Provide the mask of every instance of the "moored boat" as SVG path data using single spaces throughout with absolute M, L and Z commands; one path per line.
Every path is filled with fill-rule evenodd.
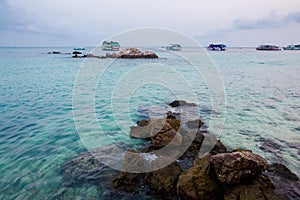
M 76 51 L 81 50 L 85 50 L 85 48 L 81 47 L 76 47 L 78 48 L 74 48 L 72 49 Z
M 280 51 L 281 49 L 279 46 L 275 45 L 259 45 L 256 49 L 256 50 L 267 51 Z
M 167 49 L 165 50 L 179 51 L 183 50 L 182 49 L 182 46 L 179 44 L 171 44 L 165 48 Z
M 209 44 L 208 48 L 206 49 L 213 51 L 225 51 L 227 48 L 228 47 L 224 44 Z
M 288 45 L 287 47 L 283 47 L 284 50 L 300 50 L 300 44 L 296 45 Z
M 118 42 L 112 41 L 104 41 L 102 44 L 102 50 L 107 51 L 118 51 L 120 48 L 120 44 Z

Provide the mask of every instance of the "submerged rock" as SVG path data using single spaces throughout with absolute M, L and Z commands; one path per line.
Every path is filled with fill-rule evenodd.
M 266 160 L 259 156 L 248 151 L 239 151 L 241 152 L 223 153 L 211 156 L 209 160 L 213 167 L 216 173 L 219 180 L 224 184 L 236 184 L 253 179 L 259 174 L 268 168 L 268 164 Z

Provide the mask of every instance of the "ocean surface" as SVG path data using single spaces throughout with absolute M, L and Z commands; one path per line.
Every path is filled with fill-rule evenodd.
M 181 74 L 190 84 L 191 89 L 198 99 L 200 113 L 205 123 L 209 124 L 210 114 L 215 111 L 211 105 L 209 89 L 204 80 L 196 74 L 186 61 L 181 59 L 178 55 L 155 49 L 160 58 L 153 60 L 118 60 L 110 64 L 110 59 L 97 59 L 91 58 L 85 63 L 83 58 L 75 59 L 67 54 L 46 54 L 50 51 L 72 52 L 72 48 L 4 48 L 0 49 L 0 151 L 0 199 L 12 199 L 16 200 L 31 199 L 109 199 L 108 191 L 100 185 L 65 186 L 59 167 L 64 163 L 87 149 L 119 142 L 135 145 L 128 136 L 130 126 L 137 120 L 145 117 L 143 111 L 150 107 L 156 108 L 161 106 L 161 110 L 178 97 L 176 93 L 163 85 L 158 83 L 142 85 L 134 90 L 127 101 L 127 109 L 114 110 L 114 105 L 118 105 L 128 94 L 124 93 L 113 92 L 115 88 L 121 88 L 131 81 L 118 85 L 119 81 L 131 73 L 136 73 L 133 79 L 142 81 L 149 78 L 149 71 L 131 72 L 139 66 L 162 64 L 171 67 L 170 75 L 160 70 L 151 73 L 164 74 L 164 78 L 174 80 L 171 73 L 175 72 Z M 300 51 L 260 52 L 250 48 L 230 48 L 224 52 L 203 52 L 207 58 L 211 59 L 219 71 L 224 84 L 224 89 L 226 96 L 226 109 L 225 122 L 222 133 L 218 136 L 225 145 L 231 149 L 241 148 L 249 149 L 265 158 L 270 162 L 281 162 L 299 176 L 300 168 Z M 101 132 L 105 133 L 102 140 L 98 138 L 96 146 L 86 146 L 74 122 L 73 109 L 85 109 L 73 107 L 73 94 L 81 69 L 87 65 L 104 66 L 106 70 L 97 79 L 95 94 L 95 111 L 98 122 L 101 126 Z M 181 82 L 174 86 L 187 101 L 191 100 L 190 91 L 185 90 Z M 87 118 L 79 125 L 93 132 L 94 124 Z M 192 49 L 183 49 L 183 53 L 195 58 L 200 55 Z M 88 81 L 90 76 L 96 73 L 96 67 L 89 70 L 85 77 Z M 117 199 L 131 199 L 127 194 L 120 194 Z M 115 119 L 119 119 L 119 125 Z

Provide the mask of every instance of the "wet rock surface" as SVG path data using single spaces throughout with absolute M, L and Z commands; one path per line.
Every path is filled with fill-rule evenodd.
M 208 157 L 206 157 L 202 159 L 196 159 L 192 167 L 187 171 L 182 173 L 179 178 L 177 185 L 177 194 L 180 199 L 217 199 L 221 199 L 223 191 L 221 186 L 220 188 L 220 183 L 216 179 L 213 170 L 209 162 Z
M 242 152 L 222 153 L 211 156 L 209 160 L 213 167 L 219 180 L 224 184 L 235 184 L 251 180 L 251 179 L 255 179 L 256 176 L 261 173 L 268 168 L 268 164 L 266 160 L 259 156 L 248 151 L 240 151 Z
M 131 195 L 130 198 L 134 198 L 140 195 L 144 196 L 146 194 L 158 199 L 232 199 L 236 200 L 265 199 L 300 199 L 300 185 L 299 178 L 291 172 L 282 164 L 273 164 L 269 165 L 265 159 L 258 155 L 254 154 L 248 150 L 240 150 L 228 151 L 221 141 L 217 140 L 210 152 L 204 157 L 199 158 L 199 151 L 204 143 L 206 137 L 211 136 L 208 132 L 201 131 L 201 127 L 205 126 L 203 122 L 196 119 L 183 122 L 178 115 L 174 116 L 173 112 L 169 112 L 164 119 L 146 119 L 138 121 L 136 126 L 131 128 L 130 136 L 133 138 L 144 138 L 148 140 L 147 146 L 139 149 L 128 149 L 121 164 L 121 172 L 112 169 L 102 164 L 99 160 L 94 158 L 92 154 L 96 155 L 105 156 L 106 152 L 114 150 L 107 147 L 104 152 L 103 149 L 96 149 L 92 153 L 82 153 L 65 163 L 61 167 L 61 173 L 67 186 L 78 185 L 86 183 L 99 184 L 105 184 L 109 189 L 111 197 L 124 192 Z M 168 146 L 170 142 L 175 143 L 175 147 L 160 156 L 156 152 Z M 180 155 L 171 164 L 165 165 L 166 160 L 176 154 Z M 191 142 L 186 149 L 181 149 L 183 144 Z M 152 170 L 151 165 L 164 166 Z M 150 172 L 145 172 L 146 168 Z M 133 171 L 138 173 L 128 173 Z M 189 104 L 185 102 L 184 106 Z M 181 154 L 177 151 L 183 151 Z
M 273 163 L 275 164 L 271 164 L 266 173 L 276 188 L 282 195 L 288 199 L 299 199 L 300 195 L 300 183 L 299 179 L 296 174 L 293 173 L 287 168 L 282 164 L 278 163 Z

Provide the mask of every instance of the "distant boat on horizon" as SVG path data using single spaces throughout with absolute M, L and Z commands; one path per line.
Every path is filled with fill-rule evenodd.
M 177 51 L 181 51 L 182 50 L 182 46 L 179 44 L 171 44 L 167 46 L 166 49 L 167 50 Z
M 224 44 L 209 44 L 209 46 L 207 48 L 208 50 L 213 51 L 225 51 L 227 48 L 228 47 Z
M 102 50 L 107 51 L 119 51 L 120 47 L 120 46 L 119 42 L 113 41 L 104 41 L 102 44 Z
M 284 50 L 300 50 L 300 44 L 296 45 L 291 45 L 293 44 L 286 46 L 288 47 L 283 47 Z
M 85 48 L 81 47 L 76 47 L 78 48 L 74 48 L 72 49 L 76 51 L 81 50 L 85 50 Z
M 259 45 L 256 49 L 256 50 L 265 51 L 280 51 L 281 49 L 279 46 L 275 45 Z

